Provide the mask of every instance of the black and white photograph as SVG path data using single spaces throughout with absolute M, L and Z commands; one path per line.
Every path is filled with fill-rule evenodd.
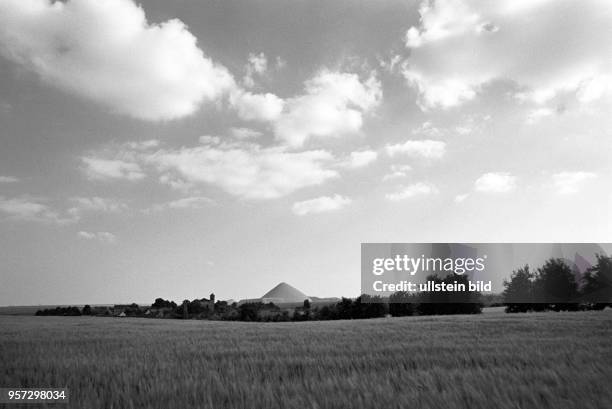
M 612 0 L 0 0 L 0 408 L 153 409 L 378 409 L 610 409 L 612 403 Z

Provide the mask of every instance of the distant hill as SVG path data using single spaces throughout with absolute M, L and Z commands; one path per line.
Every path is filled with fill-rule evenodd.
M 268 303 L 271 302 L 275 304 L 284 306 L 291 305 L 301 305 L 305 299 L 317 304 L 326 304 L 340 300 L 337 298 L 322 298 L 309 296 L 292 286 L 284 282 L 281 282 L 262 296 L 263 297 L 252 299 L 244 299 L 239 302 L 239 304 L 258 302 Z
M 261 297 L 263 299 L 279 300 L 283 300 L 283 302 L 296 302 L 303 301 L 310 298 L 299 290 L 283 281 Z

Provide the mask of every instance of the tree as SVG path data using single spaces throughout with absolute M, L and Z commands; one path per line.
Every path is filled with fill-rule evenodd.
M 182 316 L 183 319 L 188 319 L 189 317 L 189 313 L 188 309 L 189 305 L 189 300 L 185 299 L 182 304 L 181 308 Z
M 578 310 L 578 288 L 573 271 L 570 267 L 564 260 L 557 258 L 551 258 L 538 270 L 534 284 L 534 301 L 543 305 L 545 309 L 552 309 L 556 311 L 567 310 Z
M 85 305 L 82 310 L 81 314 L 84 315 L 92 315 L 92 310 L 90 306 L 91 305 Z
M 596 254 L 597 264 L 586 271 L 582 278 L 581 297 L 583 301 L 588 303 L 595 309 L 603 309 L 607 305 L 612 303 L 612 257 L 608 257 L 604 255 Z
M 153 308 L 170 308 L 174 309 L 178 306 L 177 305 L 174 301 L 165 300 L 162 298 L 156 298 L 154 303 L 150 306 Z
M 309 300 L 305 299 L 303 302 L 303 306 L 301 307 L 297 307 L 294 309 L 293 318 L 294 321 L 307 321 L 311 319 L 311 305 Z
M 434 292 L 422 292 L 418 294 L 418 298 L 417 311 L 419 315 L 433 315 L 442 314 L 444 307 L 444 303 L 446 299 L 445 294 Z M 442 279 L 438 276 L 436 274 L 427 276 L 426 281 L 432 282 L 434 285 L 442 283 Z
M 513 272 L 509 281 L 504 280 L 504 285 L 505 289 L 503 293 L 503 297 L 506 308 L 506 312 L 527 312 L 532 308 L 533 298 L 533 274 L 530 272 L 528 264 L 523 267 Z
M 352 305 L 351 318 L 358 319 L 373 318 L 384 317 L 387 313 L 387 304 L 378 296 L 372 296 L 365 294 L 363 294 L 354 301 Z
M 326 305 L 320 308 L 315 310 L 315 319 L 318 320 L 329 320 L 338 319 L 337 309 L 336 308 L 337 304 L 333 304 L 335 305 Z
M 254 303 L 244 303 L 238 307 L 239 311 L 239 319 L 242 321 L 260 321 L 259 311 L 263 308 L 263 303 L 259 302 Z
M 396 317 L 403 316 L 410 316 L 414 314 L 414 297 L 407 292 L 398 291 L 389 297 L 389 312 L 392 316 Z
M 448 301 L 445 306 L 447 310 L 443 313 L 450 314 L 478 314 L 482 312 L 481 294 L 476 291 L 469 291 L 469 287 L 470 281 L 467 275 L 448 274 L 442 281 L 446 284 L 456 284 L 463 285 L 466 290 L 453 292 L 448 293 Z
M 351 299 L 342 297 L 341 301 L 336 304 L 337 319 L 349 319 L 353 318 L 353 302 Z
M 444 292 L 442 291 L 423 292 L 418 295 L 418 301 L 417 310 L 420 315 L 460 314 L 477 314 L 482 312 L 482 304 L 480 301 L 480 293 L 473 291 L 469 291 L 469 280 L 467 276 L 463 275 L 459 275 L 452 273 L 441 279 L 438 275 L 431 275 L 427 277 L 427 280 L 432 282 L 434 286 L 444 284 L 461 284 L 465 286 L 465 291 Z
M 81 314 L 81 312 L 78 307 L 74 306 L 70 307 L 69 306 L 66 310 L 66 313 L 63 315 L 72 316 L 80 316 Z

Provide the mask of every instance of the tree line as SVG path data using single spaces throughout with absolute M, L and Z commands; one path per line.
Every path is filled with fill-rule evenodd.
M 77 307 L 61 307 L 37 311 L 36 315 L 71 315 L 119 316 L 157 318 L 196 319 L 238 321 L 299 321 L 377 318 L 388 316 L 432 315 L 449 314 L 472 314 L 481 313 L 483 305 L 478 292 L 467 292 L 410 294 L 406 292 L 398 292 L 386 298 L 372 296 L 364 294 L 354 299 L 344 297 L 338 302 L 314 305 L 308 300 L 304 300 L 303 304 L 290 308 L 272 303 L 255 302 L 243 303 L 228 303 L 224 301 L 215 301 L 211 293 L 211 300 L 203 299 L 185 300 L 180 304 L 158 297 L 150 306 L 126 305 L 116 305 L 112 307 L 91 307 L 87 305 L 81 310 Z M 426 278 L 436 283 L 467 283 L 467 277 L 450 275 L 444 278 L 433 275 Z
M 506 312 L 553 311 L 574 311 L 584 309 L 600 310 L 612 305 L 612 257 L 596 254 L 596 265 L 589 268 L 581 275 L 575 265 L 570 265 L 566 260 L 558 258 L 552 258 L 546 261 L 540 268 L 533 270 L 527 265 L 514 271 L 509 280 L 504 281 L 504 291 L 503 296 Z
M 364 294 L 354 299 L 343 297 L 339 302 L 315 305 L 308 300 L 297 306 L 290 308 L 272 303 L 254 302 L 240 304 L 214 300 L 214 293 L 210 300 L 204 299 L 185 300 L 180 304 L 158 297 L 150 306 L 126 305 L 116 305 L 112 307 L 59 307 L 37 311 L 36 315 L 54 315 L 71 316 L 84 315 L 107 316 L 124 316 L 156 318 L 197 319 L 239 321 L 301 321 L 376 318 L 390 316 L 477 314 L 482 312 L 483 298 L 480 293 L 473 291 L 457 292 L 425 292 L 419 293 L 397 292 L 386 298 L 371 296 Z M 504 280 L 504 291 L 500 297 L 507 313 L 535 311 L 572 311 L 589 309 L 600 310 L 612 305 L 612 257 L 597 254 L 596 264 L 580 274 L 576 266 L 558 258 L 550 258 L 540 268 L 533 270 L 527 265 L 512 272 L 508 280 Z M 427 280 L 437 283 L 455 283 L 467 285 L 469 280 L 467 276 L 451 274 L 445 277 L 430 275 Z

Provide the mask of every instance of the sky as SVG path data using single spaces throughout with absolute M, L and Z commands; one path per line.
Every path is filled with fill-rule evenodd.
M 360 291 L 360 243 L 370 242 L 612 242 L 611 204 L 612 148 L 612 42 L 612 3 L 605 0 L 498 0 L 377 1 L 313 0 L 146 0 L 139 4 L 129 0 L 0 0 L 0 305 L 152 302 L 157 296 L 178 301 L 216 294 L 218 299 L 255 298 L 284 280 L 310 296 L 357 296 Z

